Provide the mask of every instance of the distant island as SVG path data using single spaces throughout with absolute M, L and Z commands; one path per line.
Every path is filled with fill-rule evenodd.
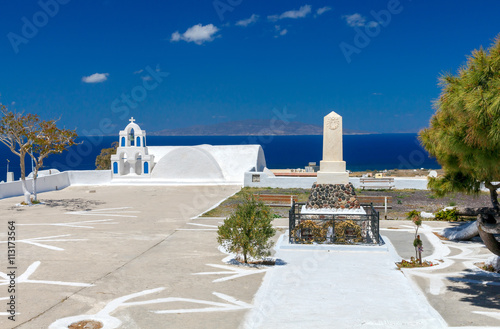
M 285 124 L 281 121 L 273 122 L 270 120 L 240 120 L 209 125 L 196 125 L 188 127 L 175 129 L 165 129 L 160 131 L 148 133 L 149 135 L 158 136 L 240 136 L 263 135 L 323 135 L 323 127 L 318 125 L 307 124 L 299 122 L 290 122 Z M 344 129 L 343 134 L 348 135 L 372 134 L 372 132 L 358 130 Z

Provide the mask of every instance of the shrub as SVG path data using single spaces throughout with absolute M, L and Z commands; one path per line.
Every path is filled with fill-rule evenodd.
M 460 220 L 460 218 L 455 208 L 451 209 L 438 211 L 435 215 L 435 219 L 437 220 L 444 221 L 456 221 Z
M 224 222 L 218 229 L 218 235 L 217 240 L 220 245 L 224 247 L 227 251 L 242 255 L 245 263 L 248 263 L 248 256 L 256 259 L 271 255 L 269 249 L 272 247 L 273 243 L 270 239 L 276 232 L 272 225 L 273 216 L 269 207 L 265 205 L 262 201 L 257 201 L 252 194 L 246 193 L 244 202 L 238 205 L 234 213 L 228 218 Z
M 422 223 L 422 218 L 420 214 L 417 210 L 413 210 L 407 213 L 407 219 L 412 221 L 415 225 L 415 236 L 414 238 L 413 245 L 415 249 L 416 256 L 415 257 L 419 263 L 420 264 L 422 264 L 421 252 L 423 251 L 422 240 L 420 239 L 420 235 L 418 235 L 418 230 Z
M 110 148 L 104 148 L 102 149 L 100 154 L 96 157 L 95 163 L 96 167 L 96 170 L 110 170 L 111 168 L 111 155 L 116 153 L 118 146 L 118 142 L 113 142 Z

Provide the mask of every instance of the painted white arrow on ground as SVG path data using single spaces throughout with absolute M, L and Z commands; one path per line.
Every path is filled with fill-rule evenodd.
M 138 216 L 133 215 L 129 215 L 127 214 L 135 213 L 139 213 L 139 211 L 125 211 L 125 209 L 129 209 L 132 207 L 121 207 L 119 208 L 114 208 L 100 209 L 85 211 L 79 211 L 67 212 L 66 214 L 74 215 L 97 216 L 123 217 L 127 217 L 134 218 Z M 128 215 L 123 215 L 126 214 Z
M 492 312 L 478 311 L 474 311 L 471 313 L 474 313 L 484 315 L 500 320 L 500 312 Z
M 211 225 L 194 223 L 186 223 L 189 225 L 198 226 L 204 228 L 192 229 L 185 229 L 181 228 L 175 230 L 177 231 L 217 231 L 218 229 L 219 228 L 215 225 Z
M 86 314 L 69 317 L 57 320 L 49 326 L 49 329 L 67 329 L 73 323 L 84 321 L 100 321 L 103 325 L 102 329 L 114 329 L 120 327 L 122 323 L 121 320 L 110 315 L 114 311 L 121 307 L 127 307 L 176 302 L 201 304 L 205 305 L 214 306 L 205 308 L 149 311 L 158 314 L 181 313 L 206 312 L 211 312 L 230 311 L 248 309 L 253 306 L 227 295 L 215 292 L 213 294 L 219 298 L 226 301 L 227 303 L 214 302 L 210 301 L 185 298 L 178 298 L 174 297 L 160 298 L 136 302 L 126 302 L 129 300 L 146 295 L 160 292 L 166 288 L 161 287 L 155 289 L 147 290 L 117 298 L 109 302 L 102 310 L 95 314 Z
M 215 296 L 228 302 L 229 303 L 224 303 L 208 301 L 192 299 L 184 298 L 165 298 L 163 302 L 188 302 L 206 305 L 214 306 L 216 307 L 189 309 L 164 310 L 158 311 L 151 311 L 157 314 L 180 313 L 187 313 L 210 312 L 230 311 L 248 309 L 252 308 L 252 305 L 236 299 L 230 296 L 221 293 L 213 292 Z
M 32 245 L 52 250 L 61 251 L 65 250 L 62 248 L 57 247 L 41 243 L 39 242 L 66 242 L 83 241 L 87 241 L 87 239 L 59 239 L 57 238 L 72 236 L 68 234 L 69 235 L 63 235 L 53 236 L 34 238 L 28 239 L 16 240 L 16 243 L 23 243 Z M 0 244 L 4 244 L 9 243 L 6 241 L 0 241 Z
M 93 228 L 95 227 L 89 225 L 89 224 L 96 225 L 102 224 L 103 225 L 115 225 L 119 223 L 115 222 L 109 222 L 113 220 L 114 219 L 103 219 L 101 220 L 83 221 L 64 223 L 45 223 L 23 224 L 17 224 L 17 226 L 59 226 L 63 227 L 82 228 Z
M 80 283 L 68 282 L 56 281 L 36 280 L 32 280 L 28 278 L 37 270 L 41 263 L 40 261 L 36 261 L 30 265 L 24 273 L 16 278 L 16 284 L 25 283 L 43 284 L 54 285 L 68 286 L 83 287 L 88 287 L 93 286 L 92 284 Z M 6 273 L 0 272 L 0 285 L 8 285 L 10 282 L 10 277 Z
M 231 274 L 233 275 L 211 281 L 214 282 L 221 282 L 242 277 L 259 273 L 265 272 L 269 269 L 262 269 L 258 270 L 252 269 L 251 270 L 232 266 L 212 264 L 205 264 L 208 266 L 228 270 L 223 272 L 209 272 L 193 273 L 193 275 L 222 275 Z

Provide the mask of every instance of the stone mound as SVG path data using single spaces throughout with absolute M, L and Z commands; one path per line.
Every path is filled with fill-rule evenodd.
M 361 207 L 356 195 L 354 187 L 351 183 L 345 184 L 319 184 L 315 183 L 312 187 L 308 202 L 306 204 L 306 208 L 319 209 L 325 208 L 338 209 L 358 209 Z

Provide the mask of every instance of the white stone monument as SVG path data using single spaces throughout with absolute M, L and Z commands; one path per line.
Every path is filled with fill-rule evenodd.
M 349 175 L 346 169 L 346 164 L 343 160 L 343 152 L 342 135 L 343 131 L 342 126 L 342 117 L 333 111 L 324 118 L 323 145 L 323 159 L 320 163 L 320 170 L 317 174 L 317 184 L 349 184 Z

